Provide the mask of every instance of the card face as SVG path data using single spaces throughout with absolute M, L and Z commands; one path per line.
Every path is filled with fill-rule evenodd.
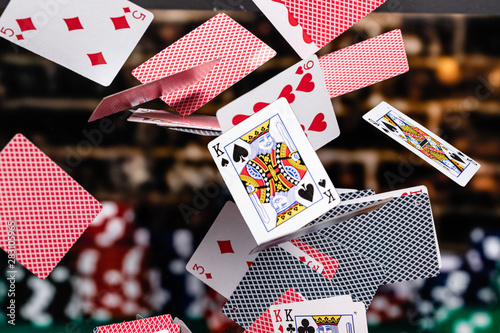
M 439 273 L 440 261 L 435 230 L 429 198 L 427 193 L 408 194 L 419 190 L 414 188 L 400 191 L 377 195 L 345 202 L 334 214 L 341 214 L 381 199 L 389 195 L 395 198 L 380 209 L 330 227 L 320 230 L 319 234 L 335 242 L 339 243 L 360 254 L 377 262 L 384 267 L 385 275 L 384 284 L 434 277 Z M 397 196 L 398 192 L 402 196 Z
M 193 114 L 188 117 L 181 117 L 178 113 L 170 111 L 164 111 L 144 109 L 137 109 L 126 121 L 135 122 L 157 124 L 157 125 L 166 127 L 198 129 L 213 131 L 221 131 L 217 118 L 213 116 Z
M 325 79 L 330 98 L 332 98 L 362 88 L 407 72 L 409 67 L 400 29 L 392 31 L 329 54 L 318 59 L 320 63 Z
M 284 97 L 264 109 L 209 143 L 208 147 L 233 197 L 258 244 L 283 236 L 300 228 L 312 220 L 340 203 L 339 197 L 324 168 L 304 134 L 294 114 Z
M 387 103 L 383 102 L 363 116 L 364 119 L 384 133 L 426 161 L 461 186 L 465 186 L 478 170 L 481 165 L 453 146 L 412 119 L 396 109 Z
M 249 255 L 250 251 L 256 244 L 241 214 L 236 205 L 232 202 L 227 202 L 221 212 L 186 266 L 187 271 L 195 276 L 226 298 L 228 299 L 258 254 Z
M 282 1 L 262 0 L 253 0 L 253 1 L 285 39 L 303 60 L 321 49 L 317 46 L 296 19 L 291 14 L 286 6 Z
M 282 249 L 276 246 L 260 253 L 238 286 L 222 309 L 223 313 L 242 327 L 247 328 L 279 298 L 283 293 L 292 288 L 306 299 L 312 300 L 348 294 L 338 284 L 335 276 L 331 282 Z
M 113 80 L 135 47 L 153 19 L 153 14 L 129 1 L 123 0 L 109 0 L 104 2 L 99 0 L 71 1 L 34 2 L 27 0 L 11 0 L 0 19 L 0 36 L 16 44 L 65 67 L 104 86 L 108 86 Z
M 46 155 L 21 134 L 17 134 L 0 153 L 0 247 L 9 254 L 12 249 L 12 240 L 15 245 L 16 259 L 29 270 L 40 278 L 45 279 L 69 250 L 99 213 L 103 206 Z M 14 227 L 14 236 L 11 232 Z
M 319 48 L 323 47 L 370 13 L 387 0 L 364 0 L 360 1 L 350 0 L 340 0 L 336 1 L 326 0 L 280 0 L 280 2 L 285 4 L 291 14 L 301 26 L 307 34 Z
M 156 333 L 160 332 L 165 333 L 180 333 L 180 328 L 179 324 L 172 322 L 172 317 L 169 314 L 155 317 L 140 319 L 138 320 L 103 326 L 98 327 L 94 328 L 93 333 Z
M 313 148 L 317 150 L 340 135 L 340 131 L 322 73 L 317 56 L 313 55 L 289 68 L 243 96 L 235 100 L 219 110 L 217 116 L 222 129 L 225 132 L 278 99 L 284 97 L 290 105 Z M 279 3 L 268 1 L 281 6 Z
M 192 113 L 244 77 L 276 55 L 276 52 L 224 13 L 217 15 L 132 71 L 132 75 L 143 83 L 149 82 L 221 57 L 219 64 L 200 83 L 181 90 L 163 95 L 162 100 L 182 115 L 186 116 Z
M 368 333 L 366 315 L 366 311 L 363 304 L 358 302 L 347 302 L 339 299 L 339 296 L 334 298 L 322 300 L 318 303 L 314 301 L 309 301 L 298 303 L 274 305 L 270 307 L 271 316 L 273 324 L 274 332 L 282 332 L 297 333 L 313 332 L 324 333 L 330 332 L 349 333 L 355 332 Z
M 245 331 L 245 333 L 268 333 L 273 331 L 273 325 L 269 308 L 249 327 Z M 304 301 L 305 299 L 299 294 L 292 289 L 288 289 L 273 305 L 293 303 Z

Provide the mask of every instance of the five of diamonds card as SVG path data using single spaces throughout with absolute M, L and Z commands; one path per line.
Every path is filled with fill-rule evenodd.
M 233 197 L 258 244 L 283 236 L 300 228 L 340 203 L 339 197 L 323 166 L 304 133 L 293 111 L 285 98 L 281 98 L 231 129 L 216 139 L 209 143 L 209 149 Z

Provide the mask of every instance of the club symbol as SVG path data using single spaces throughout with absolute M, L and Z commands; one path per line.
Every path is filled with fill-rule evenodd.
M 295 326 L 294 328 L 292 324 L 289 324 L 287 328 L 285 329 L 290 333 L 296 332 L 295 331 Z
M 302 326 L 298 328 L 298 333 L 313 333 L 315 332 L 315 328 L 311 326 L 309 326 L 309 322 L 307 319 L 303 319 L 301 322 Z

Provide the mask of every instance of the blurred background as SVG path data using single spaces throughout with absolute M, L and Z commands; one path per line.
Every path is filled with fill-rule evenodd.
M 193 332 L 242 332 L 240 328 L 220 313 L 225 300 L 187 272 L 185 265 L 226 201 L 231 198 L 206 147 L 211 138 L 171 131 L 152 125 L 126 122 L 126 112 L 112 116 L 113 128 L 105 132 L 100 129 L 100 122 L 87 123 L 88 117 L 103 97 L 139 84 L 130 71 L 216 14 L 210 10 L 154 10 L 155 20 L 111 86 L 105 88 L 36 55 L 0 39 L 0 147 L 4 147 L 16 133 L 24 134 L 104 205 L 103 213 L 97 218 L 46 280 L 41 280 L 18 265 L 16 292 L 17 317 L 15 327 L 7 324 L 7 279 L 0 278 L 0 332 L 19 332 L 84 333 L 98 326 L 143 317 L 169 313 L 184 320 Z M 423 184 L 428 186 L 443 259 L 443 273 L 436 278 L 380 288 L 368 312 L 370 332 L 500 332 L 500 36 L 499 16 L 481 15 L 378 12 L 369 15 L 322 50 L 320 56 L 397 28 L 402 29 L 410 67 L 409 73 L 331 100 L 341 128 L 341 136 L 317 152 L 336 187 L 374 190 L 380 192 Z M 386 101 L 436 133 L 481 164 L 482 168 L 464 189 L 362 120 L 361 116 L 382 101 Z M 218 109 L 300 60 L 266 18 L 258 12 L 224 11 L 278 52 L 277 56 L 199 110 L 200 114 L 214 115 Z M 170 109 L 158 99 L 141 107 L 154 109 Z M 0 272 L 6 271 L 7 253 L 0 252 Z

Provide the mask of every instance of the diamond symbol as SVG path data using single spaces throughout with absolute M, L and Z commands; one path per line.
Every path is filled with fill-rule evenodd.
M 304 256 L 303 256 L 299 257 L 299 258 L 301 262 L 305 262 L 306 260 Z
M 19 40 L 24 40 L 24 38 L 22 34 L 18 34 L 20 35 L 16 35 L 16 38 Z
M 122 17 L 112 18 L 111 19 L 115 27 L 115 30 L 125 29 L 129 29 L 130 27 L 125 16 L 120 16 Z
M 123 9 L 125 13 L 130 13 L 131 11 L 129 7 L 124 7 Z
M 230 253 L 234 253 L 234 251 L 232 247 L 230 239 L 226 241 L 217 241 L 218 244 L 220 249 L 221 254 Z
M 211 273 L 207 273 L 205 274 L 207 279 L 212 279 L 212 277 Z
M 87 54 L 92 64 L 92 66 L 107 64 L 103 56 L 102 52 L 98 52 L 100 53 L 91 54 Z
M 27 18 L 23 19 L 16 19 L 17 22 L 22 32 L 30 30 L 37 30 L 32 21 L 31 18 Z
M 82 30 L 84 29 L 78 17 L 74 17 L 74 18 L 63 19 L 65 22 L 68 28 L 68 31 L 78 30 Z

